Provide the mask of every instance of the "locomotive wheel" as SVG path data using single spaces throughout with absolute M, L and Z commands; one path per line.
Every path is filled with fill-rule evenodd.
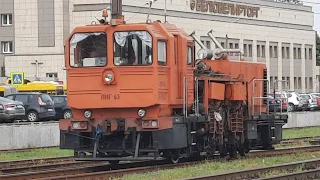
M 179 162 L 180 157 L 179 156 L 179 152 L 177 151 L 172 151 L 170 154 L 170 156 L 171 162 L 175 164 Z
M 246 155 L 245 148 L 241 147 L 239 149 L 238 147 L 238 152 L 240 155 L 240 156 L 244 157 Z
M 225 158 L 223 157 L 227 156 L 227 152 L 228 154 L 227 149 L 226 147 L 220 147 L 219 153 L 220 155 L 220 157 Z
M 109 160 L 111 161 L 107 161 L 112 165 L 110 166 L 115 166 L 119 164 L 119 160 Z
M 235 147 L 233 146 L 232 146 L 228 148 L 228 153 L 230 157 L 231 159 L 232 157 L 232 159 L 237 157 L 237 151 Z
M 166 152 L 166 158 L 170 161 L 175 164 L 179 162 L 180 157 L 179 152 L 178 150 L 172 150 L 174 151 Z

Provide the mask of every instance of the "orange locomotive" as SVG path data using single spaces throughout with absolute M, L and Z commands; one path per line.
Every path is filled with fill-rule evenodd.
M 208 35 L 218 47 L 214 51 L 207 49 L 197 38 L 194 33 L 189 36 L 181 29 L 172 24 L 157 22 L 126 24 L 121 13 L 121 1 L 114 0 L 110 23 L 102 19 L 98 25 L 91 25 L 75 28 L 68 39 L 66 45 L 67 88 L 68 102 L 73 112 L 73 118 L 60 120 L 61 139 L 59 148 L 66 149 L 74 149 L 75 156 L 83 160 L 105 160 L 115 164 L 122 160 L 141 160 L 159 158 L 167 158 L 176 163 L 180 158 L 193 156 L 205 152 L 209 157 L 218 151 L 222 157 L 228 155 L 233 157 L 238 153 L 243 156 L 251 149 L 266 149 L 279 142 L 282 138 L 282 126 L 286 123 L 288 116 L 284 114 L 275 114 L 268 111 L 268 105 L 267 96 L 269 88 L 265 65 L 261 63 L 256 63 L 240 61 L 229 61 L 228 52 L 240 52 L 240 50 L 224 50 L 209 31 Z M 200 59 L 195 60 L 195 47 L 194 42 L 198 43 L 202 48 L 198 53 Z

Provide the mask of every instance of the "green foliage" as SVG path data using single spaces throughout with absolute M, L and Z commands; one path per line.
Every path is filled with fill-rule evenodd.
M 318 34 L 316 34 L 316 66 L 320 66 L 320 38 Z

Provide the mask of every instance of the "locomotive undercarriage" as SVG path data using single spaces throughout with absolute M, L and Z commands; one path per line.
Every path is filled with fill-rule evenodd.
M 79 160 L 92 160 L 107 161 L 116 164 L 120 161 L 164 159 L 170 159 L 173 163 L 177 163 L 181 158 L 199 156 L 205 154 L 209 159 L 218 153 L 222 157 L 229 155 L 232 159 L 239 153 L 242 157 L 252 149 L 271 149 L 272 145 L 278 143 L 282 138 L 282 126 L 286 117 L 264 116 L 253 117 L 247 121 L 243 119 L 246 115 L 246 106 L 244 102 L 210 101 L 209 113 L 206 115 L 202 110 L 197 117 L 191 109 L 188 117 L 178 116 L 173 116 L 173 128 L 157 131 L 149 131 L 137 132 L 135 128 L 130 128 L 126 131 L 122 127 L 110 134 L 103 134 L 98 128 L 89 133 L 79 133 L 64 131 L 61 132 L 61 143 L 60 145 L 62 149 L 74 149 L 75 153 L 75 157 Z

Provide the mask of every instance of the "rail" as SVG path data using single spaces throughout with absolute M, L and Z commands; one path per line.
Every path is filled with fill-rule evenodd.
M 190 158 L 187 162 L 183 162 L 176 164 L 168 164 L 167 161 L 153 161 L 135 162 L 119 164 L 118 166 L 112 167 L 109 165 L 99 163 L 93 164 L 84 164 L 74 167 L 76 165 L 71 166 L 67 166 L 57 167 L 57 165 L 53 168 L 47 169 L 43 167 L 48 165 L 38 166 L 39 170 L 38 172 L 36 167 L 30 172 L 23 172 L 15 171 L 11 169 L 11 172 L 18 172 L 13 174 L 1 174 L 0 177 L 1 180 L 7 180 L 30 179 L 34 178 L 39 179 L 47 179 L 50 177 L 51 180 L 58 179 L 69 179 L 67 180 L 75 179 L 79 180 L 83 179 L 98 178 L 108 179 L 108 177 L 121 177 L 127 174 L 148 172 L 156 170 L 169 169 L 177 168 L 196 164 L 200 161 L 205 159 L 196 159 L 190 160 Z M 306 147 L 284 148 L 268 151 L 256 151 L 250 152 L 248 158 L 263 157 L 282 155 L 289 154 L 293 154 L 303 152 L 309 152 L 320 151 L 320 146 L 304 146 Z

